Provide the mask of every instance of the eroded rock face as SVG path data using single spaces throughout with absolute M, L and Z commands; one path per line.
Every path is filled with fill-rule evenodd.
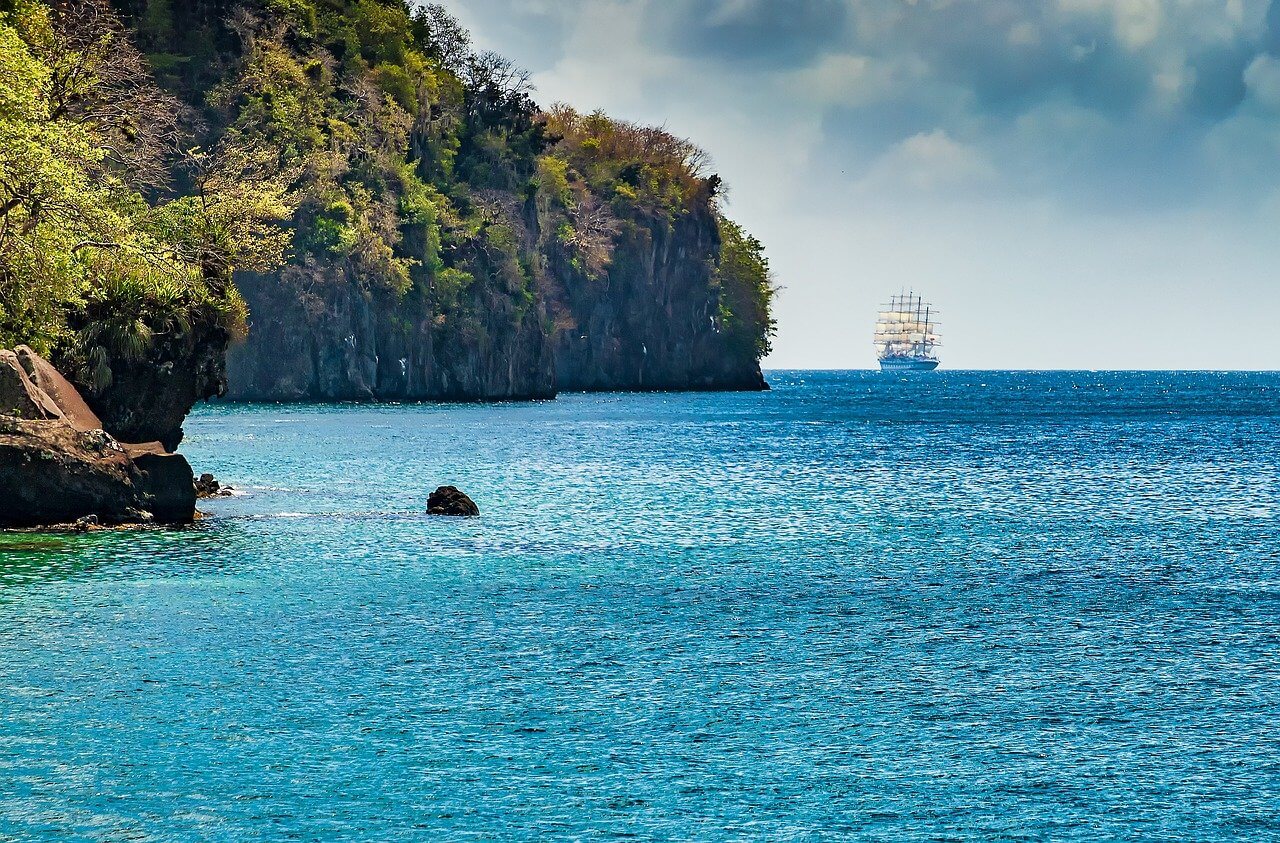
M 708 206 L 677 219 L 643 215 L 627 221 L 616 239 L 616 253 L 606 283 L 592 283 L 576 276 L 567 253 L 554 248 L 548 256 L 550 276 L 562 286 L 553 296 L 573 325 L 555 332 L 556 385 L 560 391 L 754 391 L 768 389 L 755 354 L 738 348 L 717 327 L 719 300 L 713 277 L 713 257 L 719 252 L 721 240 L 713 210 Z
M 520 316 L 486 303 L 479 311 L 474 332 L 453 329 L 451 320 L 440 326 L 426 298 L 416 291 L 403 299 L 366 291 L 356 279 L 317 287 L 323 303 L 308 311 L 298 292 L 276 277 L 244 274 L 237 281 L 254 315 L 248 340 L 228 352 L 230 401 L 325 401 L 507 400 L 549 398 L 555 394 L 551 345 L 544 330 L 545 313 L 536 305 Z
M 14 351 L 0 350 L 0 527 L 32 527 L 64 524 L 95 517 L 103 524 L 144 523 L 188 523 L 195 518 L 195 491 L 191 468 L 184 457 L 166 452 L 160 442 L 125 445 L 100 428 L 102 424 L 70 383 L 52 366 L 25 346 Z
M 108 385 L 99 390 L 78 377 L 74 360 L 58 360 L 63 372 L 71 374 L 83 400 L 101 420 L 103 428 L 123 442 L 159 441 L 170 451 L 177 448 L 183 437 L 182 424 L 196 402 L 224 394 L 226 387 L 226 352 L 229 342 L 228 333 L 211 318 L 194 324 L 189 332 L 155 337 L 145 362 L 114 358 L 109 361 L 112 377 Z M 91 312 L 86 318 L 90 321 L 106 317 Z
M 53 419 L 61 419 L 64 415 L 53 399 L 33 383 L 19 361 L 18 355 L 13 351 L 5 349 L 0 351 L 0 415 L 9 416 L 30 420 Z
M 13 352 L 30 382 L 53 401 L 62 417 L 74 428 L 84 431 L 105 429 L 102 420 L 93 412 L 73 385 L 51 364 L 26 346 L 17 346 Z
M 442 486 L 430 494 L 428 500 L 428 514 L 444 516 L 473 517 L 480 515 L 478 507 L 469 496 L 452 486 Z

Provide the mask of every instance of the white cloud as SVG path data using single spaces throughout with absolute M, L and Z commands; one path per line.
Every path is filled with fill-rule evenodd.
M 1159 0 L 1058 0 L 1059 8 L 1069 14 L 1091 13 L 1110 16 L 1116 35 L 1130 49 L 1142 48 L 1153 42 L 1159 35 L 1164 18 L 1164 4 Z
M 1280 61 L 1271 56 L 1263 55 L 1254 59 L 1246 70 L 1244 77 L 1248 92 L 1248 100 L 1263 110 L 1275 114 L 1280 114 Z
M 995 175 L 995 168 L 977 149 L 958 142 L 940 128 L 929 132 L 916 134 L 895 145 L 875 162 L 860 186 L 864 189 L 884 190 L 899 187 L 919 192 L 931 192 L 952 189 L 988 180 Z
M 790 73 L 787 82 L 789 92 L 795 97 L 822 105 L 839 105 L 854 106 L 866 104 L 888 93 L 889 82 L 884 69 L 867 56 L 846 54 L 834 54 L 823 57 L 815 64 Z
M 1013 46 L 1032 46 L 1041 43 L 1041 31 L 1035 24 L 1028 21 L 1019 21 L 1009 28 L 1008 41 Z

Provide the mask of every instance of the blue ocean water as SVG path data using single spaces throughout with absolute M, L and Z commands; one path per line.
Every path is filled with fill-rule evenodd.
M 0 840 L 509 840 L 535 837 L 742 840 L 1280 840 L 1280 374 L 940 372 L 906 379 L 867 372 L 773 372 L 768 394 L 571 395 L 543 404 L 356 407 L 205 406 L 190 419 L 184 449 L 194 464 L 249 493 L 205 504 L 212 517 L 190 530 L 0 537 Z M 483 518 L 456 521 L 422 516 L 428 491 L 455 482 L 477 499 Z

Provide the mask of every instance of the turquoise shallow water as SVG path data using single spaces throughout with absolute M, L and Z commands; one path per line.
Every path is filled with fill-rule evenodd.
M 939 373 L 906 381 L 870 373 L 774 373 L 771 394 L 573 396 L 527 406 L 203 407 L 190 421 L 184 450 L 196 466 L 250 492 L 205 506 L 214 517 L 189 531 L 0 538 L 0 840 L 471 840 L 528 838 L 978 840 L 1259 840 L 1280 838 L 1280 551 L 1278 536 L 1280 374 Z M 471 493 L 485 514 L 474 521 L 420 516 L 430 488 L 452 481 Z

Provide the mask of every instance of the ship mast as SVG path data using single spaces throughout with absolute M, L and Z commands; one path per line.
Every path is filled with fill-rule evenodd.
M 922 297 L 915 297 L 913 292 L 915 307 L 915 321 L 913 328 L 918 329 L 920 324 L 921 308 L 923 302 Z M 925 353 L 924 341 L 927 335 L 922 334 L 920 343 L 912 343 L 914 352 L 918 355 Z

